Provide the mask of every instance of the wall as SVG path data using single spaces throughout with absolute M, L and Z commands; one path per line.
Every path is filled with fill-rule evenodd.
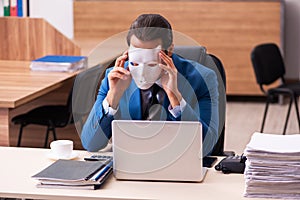
M 226 71 L 227 79 L 227 94 L 232 95 L 263 95 L 256 83 L 255 77 L 250 58 L 250 52 L 255 45 L 266 42 L 274 42 L 280 45 L 281 29 L 280 31 L 281 13 L 281 4 L 280 0 L 252 0 L 248 1 L 236 0 L 225 0 L 219 1 L 205 0 L 185 0 L 173 1 L 170 5 L 170 0 L 146 0 L 142 1 L 134 0 L 84 0 L 79 1 L 74 1 L 74 36 L 76 40 L 94 38 L 95 41 L 104 40 L 112 36 L 128 29 L 128 27 L 136 17 L 142 13 L 159 13 L 166 17 L 171 23 L 174 30 L 191 38 L 203 46 L 207 47 L 208 52 L 216 55 L 221 59 Z M 185 44 L 175 39 L 175 44 Z M 116 7 L 122 8 L 120 11 Z
M 285 45 L 284 53 L 285 53 L 286 74 L 286 78 L 291 79 L 300 79 L 300 1 L 298 0 L 285 0 L 285 37 L 284 41 Z
M 300 58 L 299 54 L 300 50 L 300 0 L 285 0 L 285 29 L 284 42 L 285 46 L 284 50 L 286 66 L 286 77 L 290 79 L 300 79 Z M 70 39 L 74 37 L 73 10 L 73 0 L 30 0 L 30 12 L 32 17 L 43 17 L 56 28 Z
M 73 0 L 30 0 L 30 17 L 41 17 L 45 19 L 64 35 L 71 39 L 72 39 L 74 35 L 73 20 Z

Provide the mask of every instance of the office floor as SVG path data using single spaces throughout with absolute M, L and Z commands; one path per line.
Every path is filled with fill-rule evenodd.
M 260 132 L 261 123 L 265 106 L 264 102 L 256 102 L 242 101 L 240 102 L 227 102 L 225 136 L 225 151 L 234 150 L 238 155 L 242 153 L 250 139 L 252 134 L 257 131 Z M 270 105 L 268 114 L 265 125 L 264 131 L 265 133 L 280 134 L 282 133 L 285 121 L 288 105 L 284 104 L 281 105 L 276 103 Z M 286 134 L 292 134 L 299 133 L 299 130 L 296 117 L 294 105 L 293 105 L 291 110 L 290 119 L 287 128 Z

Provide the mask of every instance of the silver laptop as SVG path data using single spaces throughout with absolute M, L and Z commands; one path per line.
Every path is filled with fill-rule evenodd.
M 114 175 L 117 179 L 132 180 L 172 181 L 182 181 L 201 182 L 206 174 L 206 168 L 202 166 L 202 126 L 200 122 L 176 121 L 147 121 L 125 120 L 113 120 L 112 125 L 113 157 L 114 159 L 113 165 Z

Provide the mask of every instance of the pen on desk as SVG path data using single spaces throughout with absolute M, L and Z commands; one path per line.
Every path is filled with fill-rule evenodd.
M 113 161 L 111 161 L 105 166 L 97 173 L 95 175 L 92 179 L 92 180 L 97 181 L 112 167 L 113 163 Z
M 96 157 L 85 157 L 84 160 L 87 161 L 104 161 L 104 165 L 105 164 L 109 163 L 112 159 L 113 158 L 100 158 L 100 159 Z

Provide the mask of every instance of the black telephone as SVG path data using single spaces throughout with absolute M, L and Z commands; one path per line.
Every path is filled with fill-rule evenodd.
M 232 173 L 239 173 L 243 174 L 245 169 L 245 163 L 247 159 L 246 156 L 240 155 L 242 156 L 238 156 L 239 155 L 235 156 L 229 156 L 221 160 L 215 167 L 215 168 L 217 171 L 221 171 L 225 174 Z

